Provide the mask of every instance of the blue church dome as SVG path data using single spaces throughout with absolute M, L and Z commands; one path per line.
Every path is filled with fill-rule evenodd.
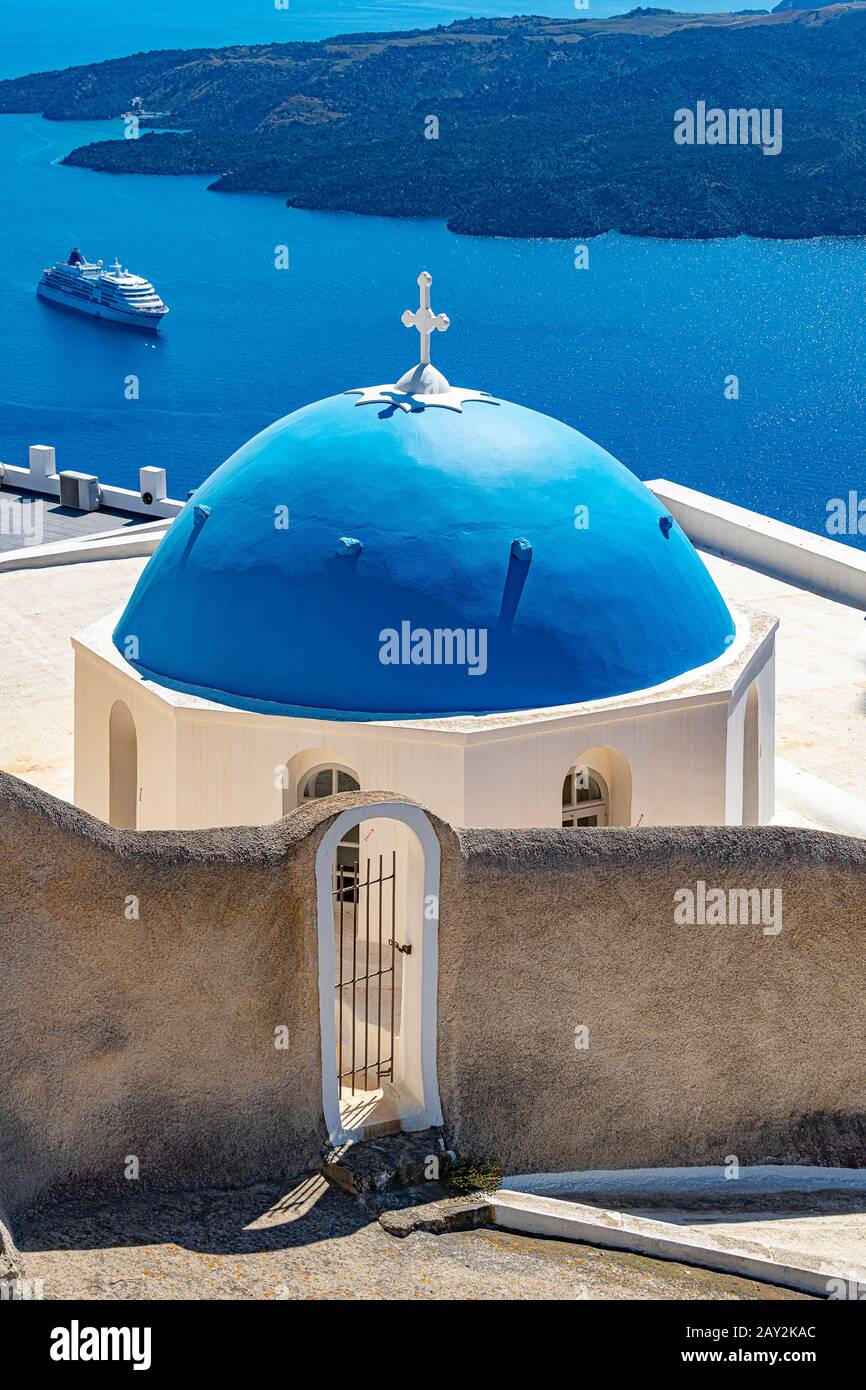
M 242 707 L 285 713 L 338 712 L 347 718 L 503 711 L 574 703 L 633 691 L 667 680 L 718 657 L 733 638 L 734 623 L 707 570 L 684 534 L 645 486 L 612 456 L 566 424 L 515 404 L 468 403 L 461 414 L 446 409 L 359 405 L 343 394 L 299 410 L 261 432 L 214 472 L 182 510 L 148 564 L 114 633 L 115 643 L 141 673 L 165 685 Z M 463 662 L 458 638 L 435 638 L 435 633 L 463 633 Z
M 734 638 L 734 621 L 698 554 L 650 491 L 610 454 L 562 422 L 518 405 L 455 390 L 423 363 L 397 386 L 339 395 L 299 409 L 254 437 L 212 474 L 180 512 L 143 573 L 114 632 L 115 645 L 142 675 L 168 687 L 261 712 L 361 719 L 494 712 L 563 705 L 632 692 L 665 681 L 719 657 Z

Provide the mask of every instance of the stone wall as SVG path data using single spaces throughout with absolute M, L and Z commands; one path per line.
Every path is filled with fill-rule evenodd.
M 510 1173 L 667 1165 L 723 1164 L 729 1154 L 744 1162 L 866 1165 L 866 1004 L 866 842 L 817 832 L 780 828 L 682 828 L 576 833 L 549 831 L 460 831 L 461 858 L 444 857 L 442 890 L 439 1081 L 444 1114 L 454 1144 L 500 1156 Z M 762 926 L 675 925 L 673 893 L 700 880 L 710 887 L 779 888 L 782 893 L 782 931 L 765 936 Z M 588 1028 L 588 1047 L 574 1047 L 579 1026 Z
M 866 961 L 862 940 L 866 879 L 866 843 L 814 832 L 774 829 L 455 831 L 431 817 L 442 848 L 439 1004 L 439 1085 L 448 1136 L 457 1147 L 500 1157 L 507 1172 L 725 1162 L 863 1163 L 866 1108 L 863 1032 Z M 129 1157 L 138 1159 L 141 1186 L 181 1188 L 289 1177 L 316 1163 L 323 1139 L 316 941 L 315 852 L 326 827 L 347 806 L 401 798 L 362 794 L 318 803 L 268 827 L 190 832 L 118 831 L 6 774 L 0 774 L 0 943 L 3 1027 L 0 1031 L 0 1204 L 10 1215 L 39 1198 L 124 1187 Z M 711 886 L 782 889 L 782 931 L 769 936 L 758 926 L 675 926 L 673 893 L 700 880 Z M 285 1027 L 286 1049 L 274 1047 L 278 1027 Z
M 124 1186 L 128 1156 L 138 1158 L 141 1186 L 173 1187 L 239 1182 L 297 1172 L 318 1159 L 321 1103 L 316 935 L 310 832 L 317 815 L 304 812 L 275 826 L 191 833 L 118 831 L 6 774 L 0 774 L 0 945 L 3 1025 L 0 1031 L 0 1202 L 9 1213 L 42 1195 Z M 285 1025 L 287 1048 L 275 1048 L 275 1028 Z

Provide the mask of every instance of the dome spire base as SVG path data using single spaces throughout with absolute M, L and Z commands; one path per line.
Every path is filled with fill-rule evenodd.
M 445 389 L 432 392 L 410 389 L 413 378 L 421 369 L 417 367 L 407 374 L 397 383 L 354 389 L 344 392 L 345 395 L 356 395 L 361 398 L 355 402 L 355 406 L 377 404 L 396 407 L 407 413 L 433 407 L 438 407 L 462 413 L 464 403 L 475 402 L 496 405 L 501 403 L 487 393 L 461 388 L 453 388 L 442 378 Z
M 395 385 L 395 389 L 408 395 L 427 396 L 445 394 L 451 391 L 451 387 L 444 375 L 431 365 L 422 361 L 403 375 Z

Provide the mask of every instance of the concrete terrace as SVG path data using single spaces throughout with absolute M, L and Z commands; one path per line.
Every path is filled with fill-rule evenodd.
M 69 801 L 73 796 L 74 695 L 74 664 L 70 635 L 93 622 L 96 618 L 123 605 L 148 559 L 140 557 L 0 572 L 0 600 L 4 613 L 4 648 L 0 663 L 0 768 Z
M 776 674 L 777 692 L 776 721 L 777 823 L 807 826 L 866 836 L 866 801 L 864 797 L 863 767 L 866 756 L 866 624 L 862 611 L 705 552 L 703 558 L 728 603 L 747 612 L 769 612 L 778 617 Z
M 147 521 L 147 517 L 109 508 L 100 508 L 92 512 L 84 512 L 65 507 L 55 498 L 37 497 L 31 492 L 6 485 L 0 493 L 0 554 L 11 552 L 29 546 L 78 539 L 91 535 L 138 526 Z
M 769 613 L 780 618 L 777 654 L 777 822 L 866 835 L 866 803 L 863 799 L 862 767 L 866 746 L 866 623 L 858 609 L 765 575 L 748 566 L 705 554 L 705 562 L 728 602 L 744 612 Z M 140 556 L 58 564 L 42 569 L 0 570 L 0 602 L 3 606 L 5 635 L 0 690 L 4 718 L 0 727 L 0 767 L 70 801 L 73 793 L 73 655 L 69 637 L 124 604 L 148 559 Z M 95 513 L 100 531 L 108 530 L 106 512 Z
M 496 1229 L 432 1232 L 421 1229 L 396 1237 L 374 1207 L 330 1186 L 317 1174 L 302 1175 L 289 1190 L 267 1185 L 238 1190 L 169 1194 L 128 1195 L 124 1200 L 80 1202 L 51 1207 L 25 1220 L 18 1234 L 23 1277 L 43 1281 L 45 1299 L 267 1299 L 535 1300 L 640 1299 L 801 1301 L 808 1296 L 792 1290 L 691 1265 L 554 1239 L 538 1239 Z M 388 1194 L 399 1206 L 412 1203 L 411 1191 Z

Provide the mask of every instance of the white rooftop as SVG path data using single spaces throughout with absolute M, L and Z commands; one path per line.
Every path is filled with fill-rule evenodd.
M 866 762 L 866 624 L 863 612 L 729 561 L 705 553 L 703 558 L 726 600 L 742 609 L 769 612 L 778 617 L 776 669 L 777 700 L 776 715 L 777 823 L 812 826 L 866 836 L 866 807 L 864 773 Z
M 863 798 L 863 766 L 866 755 L 866 622 L 858 609 L 765 575 L 745 565 L 707 554 L 703 557 L 723 594 L 734 608 L 777 616 L 777 823 L 803 825 L 866 836 L 866 802 Z M 0 572 L 0 602 L 4 616 L 5 653 L 0 676 L 0 767 L 62 798 L 73 799 L 73 654 L 70 637 L 124 604 L 147 561 L 147 555 Z

